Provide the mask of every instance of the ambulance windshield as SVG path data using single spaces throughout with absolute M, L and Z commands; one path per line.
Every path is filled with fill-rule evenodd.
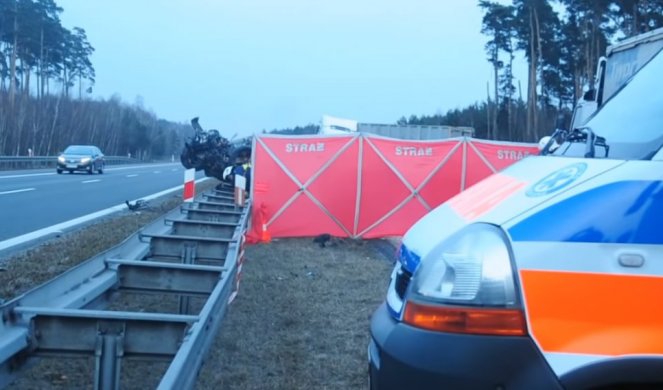
M 601 158 L 632 160 L 649 159 L 657 152 L 663 142 L 663 87 L 661 75 L 663 74 L 663 54 L 660 52 L 646 65 L 619 91 L 587 122 L 587 127 L 592 129 L 595 134 L 609 144 L 609 152 L 606 157 L 603 148 L 598 148 L 594 157 Z M 573 141 L 562 144 L 553 154 L 574 157 L 583 157 L 586 153 L 586 143 Z

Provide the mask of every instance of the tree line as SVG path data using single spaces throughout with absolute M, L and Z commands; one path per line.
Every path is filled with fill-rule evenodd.
M 189 125 L 170 122 L 159 118 L 153 113 L 136 104 L 130 105 L 123 102 L 117 96 L 109 99 L 73 99 L 60 96 L 47 95 L 39 99 L 26 99 L 12 111 L 5 104 L 0 105 L 0 155 L 26 155 L 29 148 L 35 156 L 54 156 L 70 144 L 91 144 L 99 146 L 105 155 L 128 156 L 145 160 L 169 158 L 173 155 L 178 156 L 181 151 L 184 137 L 194 132 Z
M 78 83 L 79 99 L 82 95 L 84 82 L 88 82 L 90 86 L 94 84 L 95 73 L 89 57 L 95 50 L 88 41 L 85 30 L 79 27 L 68 30 L 61 25 L 59 15 L 63 10 L 52 0 L 0 0 L 0 86 L 8 91 L 10 101 L 14 100 L 18 94 L 29 95 L 33 89 L 38 98 L 49 93 L 53 80 L 60 85 L 62 94 L 68 96 L 72 87 Z M 31 89 L 32 75 L 36 85 Z
M 273 129 L 269 131 L 265 129 L 262 130 L 262 133 L 265 134 L 270 133 L 268 134 L 289 135 L 304 135 L 317 134 L 319 130 L 320 126 L 310 123 L 304 126 L 297 126 L 288 128 L 278 129 Z
M 487 85 L 487 99 L 468 106 L 430 115 L 403 117 L 397 122 L 403 124 L 473 126 L 479 138 L 519 141 L 535 141 L 551 131 L 558 116 L 564 113 L 568 118 L 585 85 L 593 81 L 597 61 L 611 42 L 663 26 L 663 0 L 520 0 L 502 1 L 480 0 L 477 5 L 484 11 L 480 30 L 486 37 L 485 51 L 494 75 Z M 29 147 L 35 155 L 53 155 L 70 143 L 90 143 L 99 145 L 106 154 L 139 156 L 143 158 L 157 158 L 176 154 L 181 150 L 182 138 L 192 133 L 189 126 L 161 120 L 138 104 L 128 105 L 115 98 L 106 100 L 88 98 L 97 76 L 90 58 L 95 51 L 83 28 L 66 29 L 61 24 L 59 16 L 64 10 L 53 0 L 0 0 L 0 155 L 24 155 Z M 528 80 L 516 80 L 513 74 L 513 64 L 518 53 L 524 54 L 528 67 Z M 287 129 L 273 129 L 269 133 L 290 134 L 309 134 L 317 131 L 317 126 L 310 124 Z
M 95 52 L 83 28 L 75 27 L 70 30 L 62 26 L 59 15 L 64 11 L 54 0 L 0 0 L 0 155 L 26 155 L 29 148 L 34 155 L 55 155 L 69 144 L 96 144 L 106 155 L 129 155 L 145 159 L 168 157 L 181 151 L 183 137 L 193 132 L 188 125 L 169 122 L 158 118 L 139 104 L 130 105 L 122 102 L 116 96 L 109 99 L 93 99 L 89 97 L 95 82 L 95 70 L 90 57 Z
M 610 43 L 663 26 L 663 0 L 511 0 L 510 4 L 487 0 L 479 0 L 478 5 L 483 11 L 481 32 L 488 38 L 485 48 L 487 58 L 493 69 L 492 89 L 488 87 L 486 101 L 463 108 L 428 116 L 401 118 L 398 122 L 414 124 L 462 125 L 475 127 L 477 136 L 482 138 L 521 141 L 537 141 L 541 136 L 551 132 L 558 117 L 563 114 L 568 123 L 571 110 L 583 93 L 583 87 L 593 82 L 598 60 L 605 52 Z M 515 80 L 513 73 L 513 64 L 518 52 L 523 53 L 527 62 L 528 78 L 525 84 Z
M 573 108 L 584 92 L 583 88 L 593 83 L 599 58 L 605 54 L 607 46 L 622 39 L 663 27 L 663 0 L 519 0 L 503 1 L 479 0 L 478 5 L 483 13 L 481 32 L 488 38 L 485 47 L 486 57 L 493 69 L 493 80 L 487 80 L 486 99 L 463 107 L 428 115 L 401 117 L 396 124 L 463 126 L 473 126 L 477 138 L 516 141 L 537 141 L 541 136 L 551 133 L 560 117 L 569 125 Z M 513 73 L 514 62 L 518 53 L 523 54 L 527 64 L 528 80 L 516 80 Z M 318 129 L 310 126 L 270 131 L 270 133 L 299 134 Z

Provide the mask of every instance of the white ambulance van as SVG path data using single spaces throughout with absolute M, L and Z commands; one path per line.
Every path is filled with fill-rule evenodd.
M 373 315 L 368 353 L 371 389 L 663 389 L 663 55 L 660 46 L 609 96 L 583 126 L 566 133 L 558 148 L 544 156 L 528 157 L 459 194 L 421 219 L 404 236 L 385 302 Z

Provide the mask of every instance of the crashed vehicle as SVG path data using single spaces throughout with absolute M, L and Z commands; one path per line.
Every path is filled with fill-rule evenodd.
M 186 141 L 185 145 L 180 157 L 182 165 L 187 169 L 193 168 L 197 171 L 203 170 L 206 176 L 223 180 L 228 176 L 223 174 L 226 169 L 233 166 L 239 158 L 251 153 L 250 139 L 243 139 L 233 142 L 221 136 L 218 130 L 205 130 L 200 126 L 198 116 L 190 121 L 195 132 L 193 136 Z

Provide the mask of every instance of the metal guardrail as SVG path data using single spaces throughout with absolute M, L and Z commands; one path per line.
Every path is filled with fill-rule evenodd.
M 63 274 L 0 306 L 0 389 L 13 380 L 28 358 L 54 355 L 60 357 L 90 356 L 95 358 L 94 389 L 115 390 L 120 388 L 120 368 L 122 359 L 172 359 L 169 367 L 160 382 L 158 389 L 188 389 L 193 387 L 204 358 L 218 330 L 228 305 L 233 299 L 239 281 L 238 272 L 243 256 L 244 237 L 250 213 L 250 204 L 243 208 L 234 207 L 229 188 L 206 193 L 206 202 L 194 202 L 189 206 L 174 210 L 130 237 L 121 244 L 82 263 Z M 137 294 L 168 294 L 176 296 L 180 305 L 178 314 L 131 311 L 104 310 L 112 301 L 111 297 L 122 291 Z M 206 298 L 202 310 L 192 314 L 194 296 Z M 205 219 L 195 218 L 201 211 Z
M 36 156 L 32 157 L 22 156 L 0 156 L 0 171 L 5 170 L 37 169 L 55 169 L 57 161 L 57 156 Z M 140 160 L 123 156 L 104 156 L 107 165 L 133 164 L 143 162 Z

